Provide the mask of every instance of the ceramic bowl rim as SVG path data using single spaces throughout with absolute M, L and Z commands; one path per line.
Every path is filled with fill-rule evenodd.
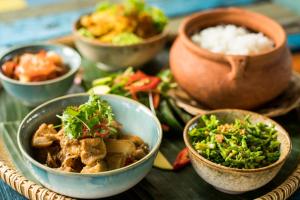
M 112 94 L 98 95 L 106 97 L 104 96 L 110 97 L 135 104 L 141 107 L 143 110 L 145 112 L 152 117 L 157 127 L 157 133 L 158 137 L 156 142 L 152 149 L 146 156 L 134 163 L 127 166 L 121 168 L 103 172 L 95 173 L 88 173 L 84 174 L 72 172 L 66 172 L 57 170 L 46 166 L 40 163 L 30 156 L 23 147 L 21 140 L 21 133 L 22 129 L 21 128 L 28 118 L 35 112 L 51 103 L 70 98 L 85 96 L 87 97 L 90 95 L 87 93 L 77 93 L 75 94 L 71 94 L 59 97 L 46 102 L 40 105 L 27 114 L 19 126 L 18 130 L 17 139 L 18 147 L 22 154 L 24 160 L 24 157 L 37 167 L 54 174 L 66 176 L 70 176 L 91 177 L 101 177 L 105 176 L 118 174 L 126 171 L 136 167 L 140 165 L 150 159 L 159 149 L 162 139 L 162 130 L 161 125 L 159 121 L 155 115 L 144 105 L 138 102 L 128 98 L 121 96 Z
M 23 48 L 24 49 L 29 48 L 42 47 L 42 48 L 47 46 L 50 47 L 56 47 L 62 49 L 67 49 L 72 52 L 73 56 L 72 54 L 73 59 L 77 59 L 78 63 L 78 65 L 70 67 L 70 70 L 65 74 L 56 78 L 44 81 L 32 82 L 21 82 L 21 81 L 10 78 L 3 74 L 2 70 L 0 68 L 0 78 L 3 80 L 15 85 L 32 86 L 42 86 L 59 82 L 71 76 L 76 73 L 79 69 L 81 64 L 81 58 L 78 52 L 72 48 L 61 44 L 41 43 L 34 43 L 32 44 L 28 44 L 15 46 L 6 50 L 2 53 L 0 55 L 0 60 L 9 55 L 14 51 L 18 51 L 18 50 Z
M 117 45 L 109 43 L 105 43 L 98 41 L 97 40 L 85 37 L 80 34 L 79 34 L 77 26 L 82 16 L 86 15 L 87 14 L 82 14 L 84 15 L 79 16 L 79 18 L 74 22 L 72 31 L 75 36 L 76 37 L 80 39 L 80 40 L 90 44 L 103 47 L 118 48 L 128 48 L 141 46 L 153 43 L 158 41 L 163 40 L 167 38 L 169 34 L 167 28 L 167 24 L 164 28 L 162 32 L 151 37 L 146 39 L 142 39 L 144 40 L 140 42 L 135 44 L 123 45 Z M 87 13 L 88 14 L 92 12 Z
M 179 36 L 183 37 L 183 42 L 190 48 L 194 51 L 197 52 L 202 52 L 209 56 L 214 57 L 212 56 L 225 57 L 237 57 L 235 58 L 243 57 L 247 57 L 251 58 L 253 57 L 264 56 L 277 51 L 283 46 L 285 45 L 286 41 L 286 35 L 282 27 L 275 21 L 269 17 L 259 13 L 240 8 L 234 7 L 230 7 L 226 8 L 218 8 L 206 11 L 201 11 L 188 16 L 184 18 L 179 27 Z M 193 20 L 208 14 L 215 13 L 234 13 L 238 14 L 238 13 L 242 14 L 239 12 L 243 12 L 248 14 L 249 15 L 255 15 L 268 20 L 277 26 L 284 35 L 285 37 L 282 41 L 282 42 L 277 45 L 273 48 L 265 52 L 260 53 L 256 54 L 244 55 L 234 54 L 216 53 L 209 50 L 201 47 L 194 43 L 186 33 L 187 27 L 189 24 L 189 22 Z
M 184 129 L 183 136 L 184 142 L 190 153 L 192 153 L 196 158 L 210 167 L 211 167 L 218 170 L 223 170 L 227 172 L 232 172 L 249 173 L 265 171 L 272 169 L 279 166 L 284 163 L 290 154 L 291 152 L 292 147 L 292 143 L 290 137 L 288 133 L 283 127 L 273 120 L 267 117 L 257 113 L 249 111 L 238 109 L 218 109 L 216 110 L 210 111 L 203 114 L 200 114 L 192 118 L 186 125 Z M 194 149 L 190 143 L 188 133 L 189 128 L 202 116 L 205 115 L 209 115 L 217 113 L 231 113 L 233 112 L 246 114 L 252 116 L 257 116 L 261 117 L 266 120 L 269 121 L 281 129 L 283 130 L 279 132 L 284 135 L 287 138 L 288 144 L 286 147 L 288 150 L 287 154 L 281 159 L 279 159 L 275 162 L 267 166 L 253 169 L 243 169 L 227 167 L 220 164 L 217 164 L 207 159 L 202 156 Z

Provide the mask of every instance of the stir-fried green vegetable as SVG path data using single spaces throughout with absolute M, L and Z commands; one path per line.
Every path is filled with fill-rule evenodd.
M 277 139 L 277 132 L 273 126 L 270 126 L 260 122 L 255 124 L 250 121 L 249 117 L 247 117 L 243 120 L 236 119 L 232 124 L 221 124 L 215 115 L 208 116 L 203 114 L 198 124 L 191 128 L 188 133 L 194 147 L 199 153 L 201 155 L 213 162 L 226 166 L 234 168 L 250 169 L 262 167 L 272 164 L 280 158 L 280 143 Z
M 62 116 L 57 116 L 62 119 L 62 124 L 64 131 L 64 133 L 70 137 L 75 139 L 83 137 L 107 137 L 112 135 L 116 135 L 118 132 L 118 125 L 114 118 L 114 115 L 111 107 L 106 101 L 102 100 L 99 96 L 92 94 L 87 102 L 77 107 L 75 106 L 70 106 L 65 109 Z

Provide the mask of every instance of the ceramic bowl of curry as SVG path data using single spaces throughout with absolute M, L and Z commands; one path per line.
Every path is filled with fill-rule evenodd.
M 115 95 L 104 95 L 100 96 L 102 100 L 106 100 L 111 106 L 116 119 L 122 126 L 122 132 L 137 136 L 143 140 L 148 145 L 149 153 L 139 160 L 133 163 L 120 168 L 108 171 L 84 173 L 80 173 L 63 171 L 43 165 L 34 158 L 34 153 L 31 144 L 31 140 L 35 131 L 43 123 L 59 124 L 58 119 L 55 115 L 60 115 L 67 106 L 76 106 L 85 103 L 89 98 L 89 94 L 74 94 L 69 96 L 60 97 L 45 103 L 36 108 L 25 117 L 20 126 L 18 132 L 18 146 L 24 158 L 24 162 L 28 165 L 32 173 L 41 184 L 55 192 L 72 197 L 89 199 L 102 198 L 117 194 L 127 190 L 135 185 L 145 177 L 150 172 L 161 142 L 162 136 L 162 130 L 158 119 L 154 116 L 150 110 L 143 105 L 137 102 L 127 98 Z
M 188 17 L 181 23 L 178 36 L 170 51 L 170 66 L 173 74 L 178 83 L 189 95 L 203 104 L 213 109 L 220 108 L 229 108 L 252 109 L 260 106 L 266 103 L 280 94 L 287 88 L 291 77 L 291 55 L 286 43 L 286 35 L 283 29 L 278 23 L 267 17 L 260 14 L 236 8 L 223 8 L 209 11 L 201 12 L 194 14 Z M 211 52 L 194 44 L 190 38 L 193 34 L 205 28 L 215 26 L 222 24 L 232 24 L 246 28 L 255 32 L 261 32 L 272 40 L 275 44 L 274 48 L 266 52 L 252 55 L 230 55 Z

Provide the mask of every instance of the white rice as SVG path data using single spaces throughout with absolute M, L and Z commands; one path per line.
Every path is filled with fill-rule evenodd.
M 229 24 L 230 25 L 219 25 L 214 27 L 210 27 L 202 30 L 198 33 L 194 34 L 191 38 L 193 42 L 199 45 L 199 46 L 212 52 L 225 54 L 238 55 L 244 55 L 257 54 L 271 50 L 274 46 L 274 42 L 263 34 L 261 33 L 254 33 L 249 31 L 245 28 Z

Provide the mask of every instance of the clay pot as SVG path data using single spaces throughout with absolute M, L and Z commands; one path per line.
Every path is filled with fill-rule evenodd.
M 182 23 L 179 30 L 179 35 L 173 45 L 170 52 L 170 67 L 175 78 L 178 83 L 189 95 L 207 106 L 214 108 L 231 108 L 252 109 L 261 105 L 269 101 L 277 96 L 287 88 L 291 77 L 291 56 L 286 44 L 286 36 L 284 31 L 280 25 L 274 21 L 262 15 L 244 10 L 235 8 L 228 8 L 224 9 L 218 9 L 210 11 L 197 13 L 186 18 Z M 204 49 L 193 43 L 190 39 L 191 35 L 200 31 L 201 29 L 220 24 L 233 24 L 245 27 L 255 32 L 261 32 L 273 40 L 275 44 L 274 49 L 264 53 L 246 56 L 228 55 L 214 53 Z

